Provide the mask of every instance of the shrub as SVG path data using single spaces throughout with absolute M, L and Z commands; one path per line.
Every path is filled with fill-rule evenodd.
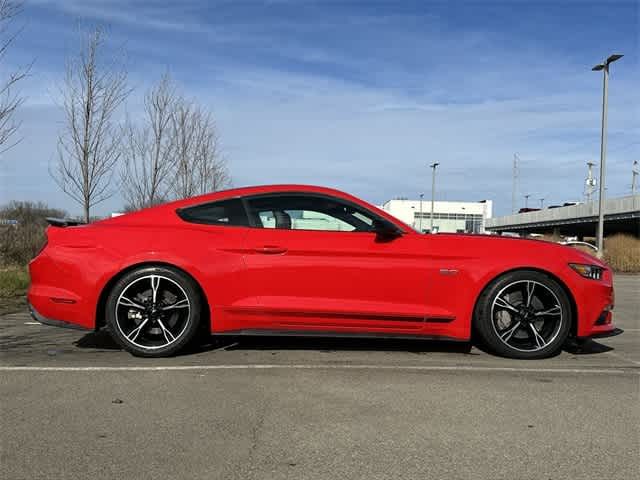
M 44 232 L 47 226 L 46 217 L 66 217 L 66 211 L 52 208 L 41 202 L 26 202 L 13 201 L 0 209 L 0 219 L 17 221 L 17 225 L 0 225 L 0 265 L 25 265 L 33 258 L 44 243 L 45 239 Z

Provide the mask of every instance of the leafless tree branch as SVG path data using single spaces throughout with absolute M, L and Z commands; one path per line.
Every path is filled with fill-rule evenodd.
M 0 154 L 19 142 L 16 141 L 9 143 L 21 124 L 15 118 L 15 112 L 23 102 L 24 98 L 15 93 L 15 87 L 18 82 L 27 76 L 31 66 L 28 66 L 14 71 L 10 72 L 6 78 L 0 80 Z M 12 31 L 11 25 L 13 20 L 22 10 L 22 2 L 11 0 L 0 0 L 0 63 L 2 62 L 9 48 L 14 41 L 21 30 Z
M 90 221 L 90 208 L 115 194 L 112 184 L 112 177 L 121 155 L 120 137 L 121 131 L 113 122 L 113 117 L 130 92 L 127 86 L 127 73 L 116 59 L 105 64 L 101 57 L 105 35 L 103 29 L 98 27 L 87 33 L 81 33 L 81 48 L 77 58 L 70 58 L 67 63 L 65 76 L 61 89 L 63 107 L 65 114 L 65 127 L 58 139 L 58 161 L 55 169 L 51 170 L 51 175 L 63 191 L 83 207 L 85 221 Z
M 184 100 L 180 100 L 177 104 L 172 119 L 172 134 L 174 138 L 176 161 L 175 175 L 172 185 L 173 194 L 178 198 L 183 198 L 218 190 L 227 186 L 230 182 L 226 161 L 221 154 L 216 126 L 211 113 L 204 109 Z
M 173 115 L 177 99 L 174 87 L 168 74 L 165 74 L 157 85 L 145 95 L 142 125 L 137 125 L 128 120 L 123 132 L 123 168 L 120 175 L 122 194 L 129 208 L 139 209 L 154 205 L 167 199 L 167 180 L 173 173 L 176 163 L 174 140 L 171 127 Z

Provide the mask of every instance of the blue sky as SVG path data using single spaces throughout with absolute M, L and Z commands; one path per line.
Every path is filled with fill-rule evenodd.
M 20 112 L 22 143 L 0 156 L 0 204 L 12 199 L 43 200 L 77 214 L 81 209 L 61 193 L 48 175 L 48 165 L 55 160 L 57 135 L 63 124 L 57 95 L 65 58 L 77 50 L 77 25 L 108 24 L 111 47 L 125 46 L 132 93 L 125 109 L 135 119 L 145 90 L 168 70 L 184 92 L 213 110 L 235 186 L 270 183 L 300 182 L 338 187 L 376 203 L 398 196 L 430 195 L 430 162 L 439 161 L 438 198 L 448 200 L 494 199 L 498 215 L 511 209 L 511 161 L 516 151 L 521 159 L 519 203 L 528 192 L 533 203 L 543 196 L 547 204 L 581 199 L 587 160 L 598 161 L 602 77 L 589 68 L 614 51 L 626 56 L 612 67 L 609 119 L 608 196 L 618 196 L 630 193 L 632 160 L 640 158 L 640 1 L 431 1 L 409 2 L 375 1 L 180 1 L 30 0 L 22 16 L 23 30 L 1 70 L 33 61 L 32 74 L 22 85 L 26 100 Z M 95 213 L 104 214 L 122 207 L 122 199 L 116 196 L 95 208 Z

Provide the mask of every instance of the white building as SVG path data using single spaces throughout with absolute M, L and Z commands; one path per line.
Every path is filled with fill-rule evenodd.
M 473 233 L 485 233 L 485 224 L 487 219 L 492 217 L 492 200 L 484 200 L 477 202 L 434 201 L 434 213 L 433 228 L 434 232 Z M 395 199 L 388 201 L 381 206 L 382 209 L 419 231 L 428 232 L 431 226 L 431 200 L 417 200 Z

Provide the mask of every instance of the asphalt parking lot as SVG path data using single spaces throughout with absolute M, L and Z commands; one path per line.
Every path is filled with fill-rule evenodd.
M 587 343 L 582 349 L 570 344 L 559 356 L 542 361 L 516 361 L 503 359 L 453 344 L 416 341 L 245 338 L 211 342 L 196 351 L 175 358 L 158 360 L 135 358 L 117 348 L 105 333 L 90 334 L 35 324 L 25 312 L 0 317 L 1 450 L 0 469 L 2 479 L 218 479 L 447 478 L 458 479 L 631 479 L 640 476 L 640 276 L 617 276 L 615 321 L 625 334 Z

